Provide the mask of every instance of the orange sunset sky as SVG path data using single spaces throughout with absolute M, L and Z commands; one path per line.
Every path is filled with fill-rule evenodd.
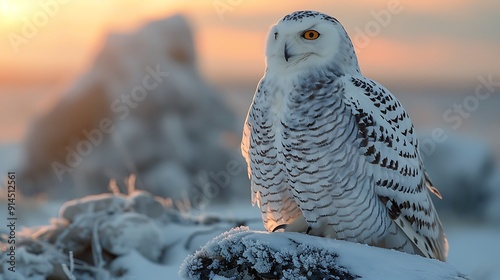
M 296 10 L 308 9 L 321 11 L 339 19 L 350 35 L 357 49 L 362 71 L 365 75 L 387 83 L 414 85 L 429 85 L 452 89 L 475 83 L 478 75 L 500 74 L 500 1 L 494 0 L 475 1 L 471 0 L 410 1 L 386 0 L 382 1 L 364 0 L 353 1 L 231 0 L 188 0 L 182 1 L 164 0 L 0 0 L 0 95 L 3 103 L 0 107 L 19 113 L 29 114 L 36 104 L 27 104 L 25 99 L 34 100 L 42 104 L 46 93 L 42 88 L 64 87 L 89 67 L 108 33 L 133 31 L 149 21 L 178 13 L 185 14 L 190 20 L 195 31 L 200 66 L 204 76 L 216 85 L 244 83 L 255 83 L 264 71 L 264 43 L 268 28 L 284 15 Z M 22 100 L 13 96 L 35 88 L 39 99 L 31 95 Z M 34 25 L 36 30 L 25 36 L 27 25 Z M 1 123 L 8 119 L 4 110 L 0 115 Z
M 494 0 L 484 1 L 461 0 L 423 1 L 398 1 L 394 0 L 374 1 L 291 1 L 219 0 L 213 1 L 189 0 L 185 1 L 163 0 L 39 0 L 0 0 L 0 47 L 1 83 L 31 80 L 40 81 L 52 76 L 75 75 L 87 66 L 108 32 L 124 32 L 138 28 L 149 20 L 164 17 L 174 13 L 184 13 L 190 18 L 196 31 L 201 66 L 209 77 L 219 79 L 230 76 L 242 78 L 261 74 L 264 66 L 263 58 L 264 40 L 269 27 L 285 14 L 299 9 L 315 9 L 335 16 L 342 22 L 358 48 L 363 47 L 359 53 L 361 66 L 364 72 L 373 76 L 407 78 L 411 77 L 441 80 L 457 80 L 470 79 L 486 72 L 498 71 L 500 62 L 498 53 L 500 45 L 500 2 Z M 25 43 L 13 47 L 12 40 L 13 34 L 21 35 L 26 21 L 35 22 L 36 13 L 43 9 L 41 3 L 57 3 L 58 9 L 49 18 L 45 26 L 40 26 L 36 35 Z M 398 13 L 392 13 L 388 25 L 373 15 L 391 7 L 397 7 Z M 363 41 L 358 34 L 368 28 L 368 40 Z M 377 35 L 375 24 L 381 29 Z

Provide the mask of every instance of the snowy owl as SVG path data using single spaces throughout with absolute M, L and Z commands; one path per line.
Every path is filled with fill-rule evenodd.
M 398 250 L 444 261 L 447 255 L 448 243 L 429 193 L 440 196 L 425 171 L 420 154 L 413 124 L 401 104 L 385 87 L 361 74 L 353 46 L 343 26 L 333 17 L 315 11 L 299 11 L 285 16 L 271 30 L 267 41 L 266 56 L 267 71 L 259 84 L 245 122 L 241 149 L 247 163 L 252 192 L 252 202 L 261 208 L 264 225 L 268 231 L 282 230 L 300 232 Z

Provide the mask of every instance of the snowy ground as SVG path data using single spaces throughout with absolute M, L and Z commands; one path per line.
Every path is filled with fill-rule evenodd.
M 497 226 L 468 225 L 464 224 L 454 226 L 447 228 L 447 233 L 450 244 L 450 252 L 448 262 L 452 264 L 471 277 L 471 279 L 488 280 L 500 279 L 500 228 Z
M 495 280 L 500 279 L 500 223 L 492 224 L 479 224 L 463 221 L 455 217 L 452 221 L 441 217 L 449 240 L 450 248 L 448 263 L 454 266 L 461 272 L 468 275 L 473 279 L 484 280 Z M 200 227 L 193 225 L 172 225 L 162 228 L 165 244 L 172 244 L 165 257 L 165 265 L 154 264 L 135 251 L 129 253 L 118 258 L 113 265 L 117 267 L 126 267 L 127 271 L 123 276 L 116 279 L 179 279 L 178 270 L 184 259 L 219 234 L 230 229 L 229 225 L 220 224 Z M 49 224 L 49 218 L 56 217 L 63 201 L 47 201 L 43 202 L 24 199 L 19 199 L 16 212 L 18 219 L 19 230 L 21 226 L 30 227 Z M 464 120 L 464 128 L 470 131 L 481 130 L 478 134 L 486 135 L 498 152 L 500 138 L 498 134 L 498 111 L 499 97 L 495 96 L 486 106 L 495 108 L 488 110 L 481 110 L 475 113 L 470 119 Z M 425 119 L 440 119 L 440 117 L 432 116 L 464 98 L 459 96 L 442 98 L 441 102 L 432 102 L 407 96 L 399 97 L 418 126 L 424 126 L 428 124 Z M 255 220 L 248 226 L 253 230 L 262 230 L 259 211 L 256 207 L 252 208 L 249 197 L 237 203 L 222 205 L 207 210 L 204 214 L 212 213 L 227 218 L 243 217 Z M 19 163 L 20 154 L 18 144 L 0 145 L 0 176 L 10 170 Z M 0 225 L 6 224 L 6 202 L 5 198 L 6 190 L 2 187 L 0 191 Z M 235 95 L 229 103 L 242 103 L 242 109 L 237 112 L 245 112 L 251 95 L 246 94 L 247 99 Z M 427 110 L 435 113 L 419 112 L 418 109 L 427 106 L 431 103 L 437 108 Z M 482 119 L 491 119 L 495 121 L 480 124 Z M 5 226 L 0 226 L 0 232 L 5 232 Z M 239 108 L 236 104 L 232 104 L 234 108 Z M 447 124 L 443 123 L 441 127 L 445 128 Z M 486 134 L 482 134 L 484 131 L 490 131 Z M 5 279 L 1 274 L 0 279 Z
M 112 269 L 118 270 L 123 269 L 127 272 L 117 279 L 129 280 L 134 279 L 180 279 L 178 275 L 179 268 L 186 257 L 204 245 L 214 237 L 231 228 L 229 223 L 218 223 L 211 225 L 189 225 L 169 224 L 161 228 L 163 233 L 165 243 L 169 249 L 164 257 L 164 265 L 155 264 L 144 257 L 135 250 L 120 257 L 113 262 Z M 462 273 L 469 275 L 472 279 L 493 280 L 500 278 L 500 267 L 498 263 L 500 256 L 500 228 L 493 226 L 465 224 L 459 224 L 449 225 L 444 221 L 450 244 L 450 253 L 448 262 Z M 204 215 L 214 215 L 232 220 L 237 217 L 252 221 L 247 225 L 253 230 L 264 230 L 259 220 L 259 212 L 257 208 L 251 208 L 249 201 L 247 204 L 239 203 L 215 208 Z M 48 224 L 49 219 L 57 215 L 58 203 L 53 202 L 31 207 L 31 211 L 22 211 L 19 218 L 25 225 L 39 225 Z M 19 205 L 20 209 L 27 206 L 23 202 Z M 0 207 L 5 208 L 4 202 Z

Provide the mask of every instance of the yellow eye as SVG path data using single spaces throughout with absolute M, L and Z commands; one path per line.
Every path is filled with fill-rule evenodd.
M 310 40 L 314 40 L 318 38 L 319 38 L 320 34 L 318 31 L 314 30 L 308 30 L 304 32 L 302 36 L 305 39 Z

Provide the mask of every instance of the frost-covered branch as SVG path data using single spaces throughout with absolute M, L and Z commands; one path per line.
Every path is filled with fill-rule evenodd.
M 270 233 L 250 230 L 246 227 L 240 227 L 225 233 L 215 238 L 194 254 L 188 257 L 184 262 L 179 275 L 185 279 L 214 279 L 218 277 L 233 279 L 382 279 L 386 280 L 395 279 L 424 279 L 428 280 L 437 279 L 469 279 L 449 264 L 439 261 L 386 249 L 343 241 L 317 237 L 296 233 Z

